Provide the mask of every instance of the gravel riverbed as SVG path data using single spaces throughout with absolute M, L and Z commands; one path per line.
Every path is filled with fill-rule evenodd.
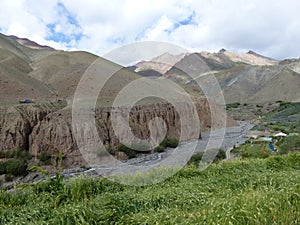
M 67 169 L 63 171 L 64 177 L 69 178 L 81 175 L 93 176 L 94 178 L 112 175 L 116 173 L 116 171 L 127 171 L 127 173 L 135 169 L 134 168 L 153 168 L 158 165 L 163 166 L 175 166 L 179 165 L 182 166 L 186 163 L 185 159 L 195 153 L 200 152 L 214 148 L 223 150 L 230 154 L 230 149 L 232 149 L 235 144 L 243 144 L 247 139 L 245 136 L 253 126 L 249 121 L 239 121 L 239 126 L 229 127 L 224 130 L 219 130 L 210 132 L 208 131 L 201 134 L 202 138 L 198 140 L 183 143 L 175 149 L 168 148 L 164 152 L 160 153 L 146 154 L 109 167 L 100 167 L 84 169 L 85 168 L 77 168 Z M 31 173 L 26 177 L 21 179 L 16 182 L 3 184 L 8 189 L 12 188 L 19 183 L 42 182 L 46 178 L 37 173 Z M 55 174 L 51 177 L 54 178 Z

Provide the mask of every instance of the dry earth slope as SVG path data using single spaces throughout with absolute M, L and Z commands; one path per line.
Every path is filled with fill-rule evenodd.
M 289 101 L 300 101 L 300 59 L 291 59 L 280 61 L 263 56 L 251 51 L 245 54 L 238 54 L 221 49 L 218 53 L 211 53 L 205 52 L 186 54 L 162 75 L 181 83 L 186 84 L 191 88 L 195 88 L 195 82 L 192 82 L 189 75 L 193 75 L 200 82 L 205 82 L 205 74 L 213 74 L 218 80 L 223 91 L 226 103 L 242 102 L 240 103 L 264 103 L 273 102 L 278 100 Z M 142 74 L 143 66 L 139 67 L 139 62 L 135 70 Z M 153 60 L 148 62 L 148 66 L 155 70 L 155 66 L 150 66 Z M 174 61 L 170 61 L 171 65 Z M 142 65 L 146 64 L 143 61 Z M 190 70 L 193 74 L 189 73 Z

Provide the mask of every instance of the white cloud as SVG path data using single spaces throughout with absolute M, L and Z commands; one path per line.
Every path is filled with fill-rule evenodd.
M 23 37 L 27 37 L 42 44 L 47 44 L 57 48 L 70 49 L 81 49 L 96 53 L 101 55 L 115 47 L 141 40 L 148 40 L 165 41 L 198 51 L 206 50 L 211 51 L 223 48 L 236 51 L 245 51 L 250 49 L 274 58 L 299 57 L 300 47 L 298 43 L 300 39 L 300 18 L 298 14 L 300 3 L 292 0 L 264 1 L 254 0 L 250 1 L 226 0 L 188 0 L 182 1 L 162 0 L 146 0 L 142 1 L 134 0 L 99 1 L 95 0 L 59 0 L 46 0 L 42 1 L 32 0 L 0 0 L 0 27 L 2 32 Z M 51 36 L 53 30 L 49 29 L 49 24 L 53 24 L 56 34 Z M 55 40 L 64 35 L 66 40 Z M 191 18 L 190 25 L 184 22 Z M 66 8 L 58 7 L 60 2 Z M 50 36 L 54 40 L 48 40 Z M 74 20 L 70 23 L 70 18 Z
M 148 29 L 146 31 L 144 35 L 144 40 L 164 40 L 168 39 L 168 34 L 167 30 L 168 30 L 172 29 L 173 23 L 168 17 L 164 16 L 161 17 L 161 18 Z

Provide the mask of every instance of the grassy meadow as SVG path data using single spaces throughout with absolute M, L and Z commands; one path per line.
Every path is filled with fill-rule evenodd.
M 0 190 L 0 224 L 133 224 L 300 224 L 300 153 L 290 153 L 285 155 L 270 156 L 266 159 L 254 159 L 223 161 L 213 164 L 206 170 L 200 171 L 195 163 L 191 164 L 180 171 L 174 176 L 161 183 L 149 186 L 137 187 L 121 185 L 104 178 L 95 180 L 88 178 L 81 177 L 68 180 L 64 180 L 59 176 L 55 179 L 20 187 L 10 192 Z M 160 169 L 160 174 L 165 169 Z

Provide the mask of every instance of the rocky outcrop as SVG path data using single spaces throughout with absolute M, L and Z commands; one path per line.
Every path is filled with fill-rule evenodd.
M 39 124 L 48 114 L 56 111 L 64 107 L 66 105 L 63 102 L 59 103 L 32 104 L 25 105 L 9 106 L 0 107 L 0 151 L 7 151 L 15 148 L 30 149 L 30 142 L 29 138 L 32 132 L 33 128 Z
M 68 166 L 81 164 L 82 160 L 72 132 L 72 112 L 71 108 L 61 104 L 46 104 L 42 105 L 29 105 L 10 107 L 1 110 L 0 125 L 0 134 L 1 150 L 4 151 L 19 147 L 29 150 L 35 156 L 41 152 L 46 151 L 54 155 L 56 155 L 60 149 L 64 153 Z M 167 128 L 167 132 L 166 136 L 179 139 L 181 126 L 179 115 L 171 104 L 165 103 L 155 103 L 146 105 L 133 107 L 130 112 L 130 119 L 129 123 L 135 136 L 142 139 L 148 138 L 150 133 L 148 125 L 151 120 L 156 117 L 162 118 L 165 122 Z M 100 137 L 103 143 L 107 146 L 115 147 L 121 144 L 115 133 L 111 121 L 111 107 L 97 107 L 95 111 L 97 128 Z M 207 99 L 196 99 L 195 104 L 203 130 L 211 126 L 210 108 Z M 225 114 L 215 106 L 211 106 L 219 110 L 219 122 Z M 200 135 L 187 133 L 184 137 L 184 140 L 188 140 L 190 136 Z M 116 111 L 119 113 L 124 113 L 125 109 L 121 107 Z M 228 125 L 234 125 L 235 121 L 228 119 Z

